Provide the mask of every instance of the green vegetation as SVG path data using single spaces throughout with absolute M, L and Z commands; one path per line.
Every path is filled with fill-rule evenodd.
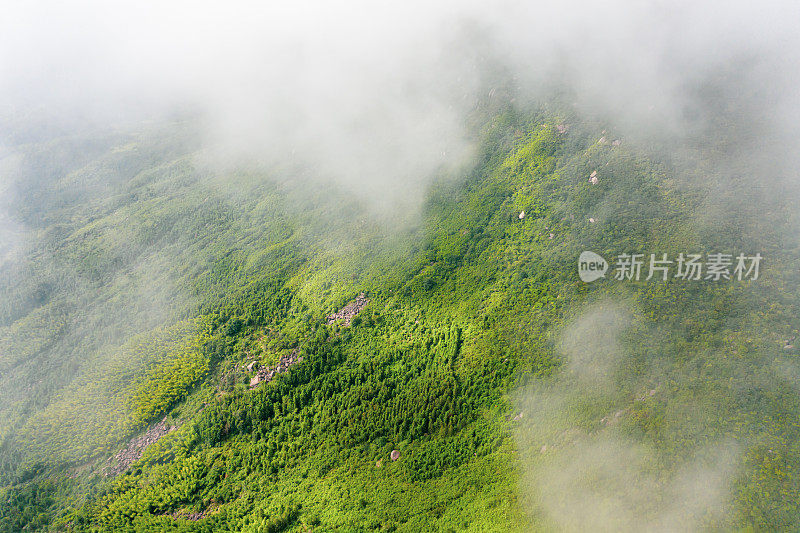
M 4 302 L 0 319 L 1 531 L 52 529 L 72 531 L 520 531 L 563 526 L 523 473 L 538 462 L 539 437 L 556 439 L 572 431 L 595 435 L 605 414 L 620 411 L 618 433 L 653 451 L 660 480 L 670 479 L 709 441 L 737 442 L 732 493 L 721 514 L 710 513 L 700 523 L 714 528 L 800 528 L 800 433 L 794 352 L 783 349 L 782 341 L 798 334 L 797 274 L 787 267 L 798 252 L 780 240 L 783 204 L 756 228 L 747 214 L 713 232 L 693 218 L 722 178 L 707 174 L 703 187 L 679 188 L 671 175 L 689 163 L 648 158 L 642 149 L 598 143 L 599 127 L 549 113 L 508 110 L 492 114 L 479 133 L 477 163 L 465 176 L 436 181 L 418 218 L 379 215 L 324 180 L 298 183 L 292 177 L 307 170 L 280 168 L 221 176 L 194 166 L 186 143 L 170 129 L 117 140 L 66 171 L 69 178 L 38 190 L 44 213 L 21 212 L 42 234 L 28 256 L 0 271 Z M 611 257 L 621 252 L 759 251 L 768 258 L 758 282 L 602 281 L 589 285 L 579 282 L 574 265 L 583 249 Z M 560 338 L 590 302 L 623 302 L 631 324 L 619 334 L 625 363 L 614 367 L 611 389 L 592 389 L 566 371 Z M 152 445 L 123 475 L 106 479 L 101 468 L 126 440 L 166 415 L 179 428 Z M 519 414 L 518 391 L 554 382 L 564 385 L 566 402 L 544 429 Z M 295 348 L 304 360 L 252 391 L 244 365 L 255 359 L 268 365 Z M 326 318 L 364 290 L 371 301 L 349 328 L 326 324 Z M 113 176 L 103 195 L 59 197 L 59 187 L 94 190 Z M 34 170 L 44 172 L 36 156 L 53 147 L 27 146 Z M 565 119 L 573 125 L 568 135 L 559 134 L 554 126 Z M 645 502 L 640 510 L 645 518 L 658 512 Z M 650 388 L 659 391 L 643 402 L 636 398 Z M 601 175 L 595 186 L 586 179 L 594 169 Z
M 182 398 L 208 372 L 209 358 L 203 351 L 204 338 L 200 332 L 200 324 L 197 320 L 181 322 L 170 328 L 138 336 L 125 344 L 115 353 L 109 354 L 107 359 L 99 361 L 57 395 L 47 407 L 33 415 L 19 431 L 17 437 L 22 445 L 34 451 L 30 460 L 42 463 L 50 461 L 65 462 L 81 462 L 97 455 L 114 451 L 113 446 Z

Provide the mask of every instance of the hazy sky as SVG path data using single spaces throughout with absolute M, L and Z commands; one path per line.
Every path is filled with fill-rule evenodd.
M 794 132 L 798 116 L 798 71 L 800 6 L 793 2 L 588 1 L 540 2 L 502 1 L 304 2 L 142 2 L 45 1 L 7 4 L 0 22 L 0 112 L 34 108 L 102 121 L 121 115 L 163 111 L 178 106 L 197 110 L 208 120 L 207 138 L 230 152 L 283 157 L 297 149 L 341 178 L 362 186 L 368 180 L 408 181 L 464 156 L 462 114 L 490 84 L 481 71 L 488 62 L 501 61 L 518 80 L 520 97 L 534 95 L 555 70 L 574 87 L 577 106 L 614 116 L 621 124 L 650 125 L 677 131 L 698 117 L 691 117 L 691 87 L 722 69 L 733 67 L 737 74 L 727 80 L 771 112 L 767 119 Z
M 786 1 L 607 1 L 524 2 L 520 0 L 365 2 L 160 2 L 146 0 L 133 2 L 57 1 L 20 2 L 6 6 L 0 21 L 0 152 L 13 153 L 2 130 L 31 127 L 33 119 L 59 121 L 61 132 L 161 117 L 178 110 L 198 117 L 207 160 L 224 168 L 245 162 L 298 164 L 322 179 L 332 179 L 361 196 L 376 213 L 417 206 L 432 175 L 456 170 L 471 162 L 465 117 L 498 86 L 510 87 L 517 102 L 535 101 L 555 80 L 567 87 L 577 112 L 607 121 L 622 136 L 675 140 L 717 138 L 726 127 L 754 146 L 729 152 L 731 172 L 758 177 L 753 183 L 797 182 L 800 163 L 800 60 L 800 4 Z M 19 228 L 3 222 L 0 231 L 9 243 Z M 9 188 L 0 181 L 0 201 Z

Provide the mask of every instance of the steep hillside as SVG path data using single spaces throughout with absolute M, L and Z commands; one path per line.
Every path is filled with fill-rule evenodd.
M 30 184 L 26 192 L 50 206 L 45 211 L 17 213 L 35 228 L 30 245 L 0 271 L 0 477 L 0 530 L 134 531 L 505 531 L 651 528 L 793 529 L 800 527 L 800 433 L 795 340 L 799 332 L 797 240 L 785 236 L 793 206 L 777 191 L 766 191 L 759 210 L 730 202 L 748 191 L 743 181 L 713 172 L 713 149 L 695 157 L 656 155 L 568 112 L 508 109 L 491 113 L 475 133 L 478 148 L 473 168 L 434 182 L 419 213 L 381 213 L 306 169 L 293 166 L 228 173 L 203 165 L 179 123 L 113 139 L 52 140 L 51 145 L 20 145 L 19 174 L 42 174 L 44 154 L 73 142 L 96 147 L 89 158 L 50 172 L 63 178 Z M 682 253 L 763 255 L 758 278 L 706 280 L 646 278 L 650 253 L 675 258 Z M 645 254 L 641 279 L 615 279 L 613 262 L 605 278 L 586 284 L 577 277 L 578 256 L 592 250 L 610 261 L 621 254 Z M 168 430 L 131 465 L 115 456 L 130 440 L 160 423 Z M 365 293 L 348 324 L 328 318 Z M 259 367 L 282 370 L 251 388 Z

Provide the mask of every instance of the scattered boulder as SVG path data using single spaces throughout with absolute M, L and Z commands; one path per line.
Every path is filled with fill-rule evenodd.
M 518 217 L 520 219 L 524 219 L 525 215 L 525 212 L 523 211 L 521 211 Z
M 352 320 L 370 301 L 362 291 L 355 300 L 349 303 L 337 312 L 327 317 L 327 324 L 330 326 L 341 319 L 346 327 L 351 325 Z
M 256 374 L 250 379 L 250 389 L 254 388 L 263 382 L 270 382 L 277 374 L 285 372 L 293 365 L 303 361 L 303 357 L 299 355 L 299 349 L 295 349 L 287 355 L 281 356 L 275 368 L 265 367 L 259 367 Z
M 194 512 L 190 512 L 184 517 L 188 520 L 192 521 L 196 521 L 200 520 L 205 517 L 205 512 L 193 511 Z
M 168 516 L 173 519 L 177 520 L 180 519 L 192 521 L 198 521 L 204 518 L 208 515 L 209 511 L 208 509 L 201 511 L 188 511 L 185 509 L 179 509 L 181 510 L 161 514 L 161 516 Z
M 125 448 L 121 450 L 108 461 L 108 465 L 105 469 L 105 474 L 107 477 L 117 475 L 127 470 L 130 465 L 140 458 L 145 449 L 165 435 L 178 428 L 176 427 L 167 426 L 166 417 L 149 429 L 143 434 L 130 440 Z
M 391 451 L 390 457 L 392 461 L 396 461 L 400 458 L 400 454 L 399 450 L 395 449 Z

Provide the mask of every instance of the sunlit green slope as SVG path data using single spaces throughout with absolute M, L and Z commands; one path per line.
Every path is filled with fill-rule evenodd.
M 434 182 L 419 213 L 382 215 L 330 183 L 298 181 L 305 169 L 287 168 L 225 174 L 200 166 L 183 144 L 169 151 L 153 132 L 125 139 L 68 172 L 71 180 L 96 192 L 95 172 L 116 164 L 117 183 L 98 194 L 60 201 L 49 187 L 53 216 L 38 221 L 37 246 L 2 272 L 4 297 L 0 335 L 2 459 L 1 527 L 87 531 L 513 531 L 627 527 L 631 518 L 654 529 L 667 518 L 682 529 L 800 527 L 800 460 L 795 350 L 784 347 L 798 332 L 796 242 L 781 238 L 787 207 L 775 201 L 757 224 L 744 208 L 717 225 L 695 216 L 719 199 L 712 191 L 726 178 L 705 170 L 701 180 L 688 184 L 675 178 L 701 163 L 654 156 L 568 114 L 506 110 L 492 115 L 475 135 L 479 150 L 473 168 Z M 766 257 L 757 281 L 615 280 L 612 274 L 589 285 L 578 280 L 577 257 L 587 249 L 609 258 L 622 253 L 759 252 Z M 105 462 L 133 435 L 165 417 L 174 427 L 121 476 L 104 477 Z M 669 505 L 695 494 L 680 481 L 687 467 L 721 479 L 717 497 L 689 507 Z M 250 391 L 246 364 L 254 360 L 270 365 L 296 349 L 303 359 L 277 378 Z M 350 326 L 328 325 L 326 318 L 362 292 L 371 300 Z M 601 451 L 613 458 L 599 468 L 590 461 L 562 479 L 552 475 Z M 601 376 L 586 381 L 582 360 Z M 632 479 L 638 493 L 632 496 L 623 484 Z M 723 450 L 726 468 L 715 468 Z

